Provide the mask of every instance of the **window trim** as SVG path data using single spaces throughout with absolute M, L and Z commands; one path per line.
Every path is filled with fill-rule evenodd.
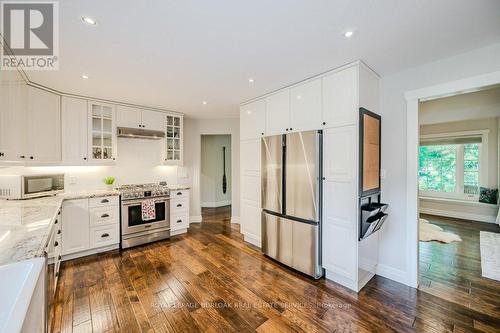
M 488 184 L 488 138 L 490 130 L 488 128 L 483 130 L 477 130 L 454 132 L 420 135 L 420 141 L 427 139 L 450 138 L 454 138 L 468 136 L 481 136 L 481 145 L 479 155 L 479 186 L 484 186 Z M 419 197 L 426 197 L 450 199 L 469 201 L 478 201 L 480 195 L 468 195 L 464 193 L 464 187 L 463 144 L 461 144 L 457 150 L 457 161 L 462 161 L 462 163 L 457 163 L 456 174 L 457 192 L 452 193 L 432 191 L 421 191 L 417 185 L 417 188 L 419 192 Z M 417 161 L 419 160 L 420 156 L 417 156 Z M 419 147 L 421 146 L 419 142 Z

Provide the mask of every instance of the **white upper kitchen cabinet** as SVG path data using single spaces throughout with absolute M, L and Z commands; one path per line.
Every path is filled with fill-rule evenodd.
M 240 140 L 244 140 L 253 139 L 259 138 L 265 135 L 266 119 L 266 99 L 262 99 L 242 106 L 240 112 Z
M 345 69 L 338 71 L 323 77 L 322 88 L 322 96 L 323 103 L 322 120 L 324 123 L 323 127 L 332 127 L 356 124 L 358 116 L 358 66 L 349 67 Z
M 161 131 L 165 131 L 166 114 L 162 112 L 146 110 L 142 110 L 142 128 L 152 130 Z
M 290 89 L 285 89 L 267 97 L 266 100 L 266 130 L 265 132 L 266 136 L 282 134 L 290 131 Z
M 116 141 L 115 106 L 111 104 L 107 104 L 94 101 L 88 101 L 88 142 L 88 159 L 92 162 L 113 162 L 116 158 Z
M 62 109 L 61 120 L 62 124 L 61 128 L 62 134 L 62 161 L 66 163 L 85 163 L 88 159 L 88 121 L 87 100 L 68 97 L 62 97 Z
M 0 162 L 10 162 L 20 163 L 24 162 L 26 158 L 26 121 L 28 88 L 19 72 L 15 71 L 3 71 L 0 77 Z
M 142 128 L 142 110 L 138 108 L 131 107 L 125 106 L 116 106 L 116 123 L 117 127 L 140 128 Z
M 124 127 L 165 131 L 164 127 L 166 114 L 165 113 L 126 106 L 116 106 L 116 121 L 118 127 Z
M 316 79 L 311 81 L 300 84 L 291 88 L 290 93 L 290 126 L 293 131 L 305 131 L 318 129 L 322 127 L 322 79 Z
M 182 165 L 183 161 L 183 117 L 178 115 L 172 115 L 166 114 L 166 122 L 163 122 L 163 126 L 162 130 L 166 132 L 165 160 L 165 164 L 170 165 Z
M 50 92 L 30 86 L 28 92 L 27 129 L 27 146 L 25 159 L 29 162 L 38 163 L 57 163 L 61 161 L 61 113 L 60 108 L 61 100 L 60 96 Z

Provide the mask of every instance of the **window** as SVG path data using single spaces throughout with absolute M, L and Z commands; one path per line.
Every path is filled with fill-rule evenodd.
M 427 138 L 421 140 L 419 151 L 419 190 L 422 195 L 462 200 L 477 200 L 482 178 L 486 172 L 486 163 L 482 155 L 482 151 L 487 143 L 487 139 L 482 135 L 478 136 L 477 133 L 474 137 L 440 137 L 424 136 Z

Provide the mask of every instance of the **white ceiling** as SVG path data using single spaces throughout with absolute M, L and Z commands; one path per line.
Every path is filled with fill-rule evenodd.
M 500 41 L 500 0 L 251 0 L 153 0 L 60 0 L 60 70 L 56 72 L 28 72 L 32 81 L 66 92 L 176 110 L 194 117 L 211 118 L 238 117 L 239 103 L 360 58 L 383 76 L 414 66 Z M 95 27 L 82 23 L 81 15 L 91 16 L 99 22 Z M 352 28 L 356 34 L 350 39 L 344 39 L 343 33 Z M 82 72 L 88 74 L 91 79 L 81 80 Z M 251 86 L 248 82 L 250 76 L 256 80 Z

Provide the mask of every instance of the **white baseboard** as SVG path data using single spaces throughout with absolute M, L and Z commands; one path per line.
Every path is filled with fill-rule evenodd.
M 485 215 L 469 213 L 444 210 L 429 208 L 420 208 L 419 212 L 425 214 L 440 216 L 470 220 L 478 221 L 481 222 L 496 223 L 496 216 Z
M 199 216 L 190 216 L 190 223 L 201 223 L 202 221 L 202 217 L 201 215 Z
M 241 231 L 241 232 L 244 236 L 244 240 L 249 243 L 261 248 L 261 237 L 255 235 L 247 232 L 245 231 Z
M 403 284 L 408 285 L 408 280 L 406 272 L 402 270 L 396 269 L 392 267 L 384 265 L 379 263 L 376 270 L 376 274 Z
M 201 203 L 201 207 L 212 208 L 221 207 L 231 205 L 231 200 L 223 200 L 225 201 L 211 202 L 203 202 Z
M 232 216 L 234 217 L 231 217 L 231 223 L 238 224 L 240 224 L 240 217 L 236 216 Z
M 185 233 L 187 233 L 187 228 L 183 228 L 185 229 L 180 229 L 173 231 L 171 231 L 170 235 L 173 236 Z

